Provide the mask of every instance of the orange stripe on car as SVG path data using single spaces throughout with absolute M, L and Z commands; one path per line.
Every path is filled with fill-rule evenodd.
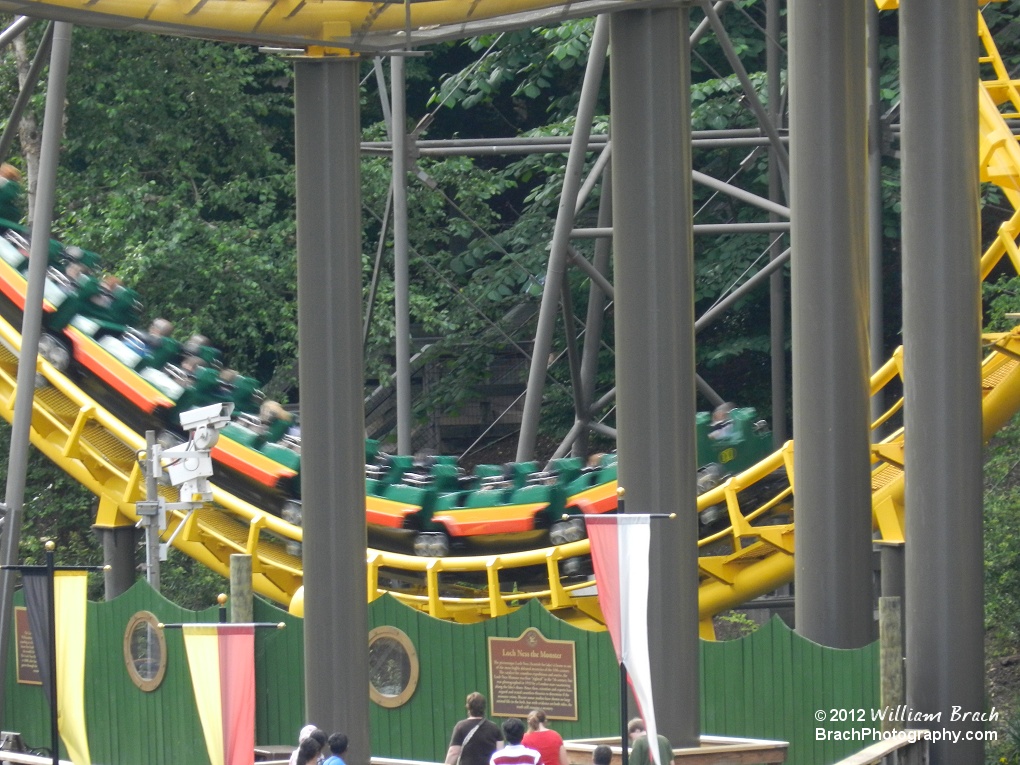
M 294 477 L 298 472 L 262 454 L 227 437 L 223 437 L 213 446 L 212 455 L 215 460 L 247 476 L 268 487 L 275 487 L 279 481 Z
M 535 530 L 535 514 L 548 507 L 548 503 L 540 502 L 514 505 L 496 506 L 484 508 L 469 508 L 444 511 L 433 516 L 433 521 L 444 525 L 449 535 L 453 537 L 525 532 Z
M 378 497 L 371 495 L 366 495 L 366 515 L 368 524 L 392 528 L 403 528 L 404 521 L 408 516 L 413 515 L 421 511 L 421 506 L 411 504 Z
M 75 347 L 75 358 L 94 374 L 135 406 L 145 412 L 150 413 L 159 408 L 171 409 L 175 403 L 157 388 L 149 383 L 136 372 L 123 364 L 92 338 L 70 325 L 64 331 Z

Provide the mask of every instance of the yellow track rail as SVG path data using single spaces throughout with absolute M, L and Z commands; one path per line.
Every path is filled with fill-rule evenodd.
M 600 615 L 588 581 L 565 585 L 559 574 L 562 561 L 589 553 L 587 540 L 560 547 L 502 555 L 437 560 L 368 550 L 368 597 L 371 601 L 387 591 L 409 605 L 439 618 L 468 622 L 508 613 L 528 599 L 537 599 L 561 616 L 582 624 L 597 625 Z M 794 527 L 792 517 L 794 443 L 789 442 L 769 458 L 698 498 L 699 510 L 722 504 L 728 512 L 730 527 L 700 541 L 700 612 L 702 635 L 712 637 L 712 616 L 775 589 L 793 578 Z M 138 456 L 145 442 L 43 360 L 37 370 L 47 384 L 36 391 L 31 437 L 37 448 L 100 498 L 97 526 L 111 527 L 136 523 L 135 503 L 144 497 Z M 301 560 L 287 552 L 287 542 L 301 542 L 301 530 L 224 492 L 216 490 L 213 503 L 188 517 L 175 512 L 169 520 L 168 534 L 184 523 L 173 544 L 220 575 L 229 575 L 229 554 L 240 552 L 252 554 L 256 592 L 301 612 Z M 1004 119 L 1020 117 L 1020 81 L 1010 79 L 983 20 L 979 17 L 984 79 L 979 90 L 981 178 L 999 185 L 1017 212 L 1001 228 L 980 262 L 983 279 L 1005 255 L 1020 272 L 1020 148 Z M 985 438 L 992 436 L 1020 407 L 1020 326 L 1011 332 L 984 336 L 987 352 L 983 365 L 983 417 Z M 872 448 L 873 516 L 878 538 L 887 543 L 903 543 L 903 432 L 900 428 Z M 20 335 L 8 324 L 0 320 L 0 416 L 12 420 Z M 894 402 L 872 427 L 887 427 L 903 408 L 903 399 L 890 391 L 902 388 L 902 355 L 899 350 L 871 379 L 872 395 L 882 391 Z M 776 474 L 786 475 L 787 485 L 750 508 L 746 498 L 768 478 L 774 487 Z M 509 593 L 500 582 L 514 579 L 519 571 L 520 586 Z

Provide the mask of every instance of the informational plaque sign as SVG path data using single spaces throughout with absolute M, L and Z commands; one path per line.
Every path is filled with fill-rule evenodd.
M 17 682 L 23 684 L 42 685 L 38 664 L 26 607 L 15 606 L 15 630 L 16 648 Z
M 543 709 L 549 719 L 577 720 L 575 641 L 547 640 L 536 628 L 528 628 L 517 639 L 489 637 L 489 661 L 491 712 L 493 716 L 524 717 L 533 709 Z

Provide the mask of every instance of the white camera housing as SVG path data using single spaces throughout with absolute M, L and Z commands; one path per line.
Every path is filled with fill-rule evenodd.
M 179 415 L 183 429 L 192 431 L 191 439 L 183 445 L 162 451 L 162 458 L 170 460 L 166 468 L 171 484 L 178 487 L 181 501 L 199 503 L 212 500 L 212 493 L 207 479 L 213 475 L 213 464 L 210 451 L 218 439 L 218 431 L 228 424 L 234 407 L 234 403 L 221 403 L 190 410 Z
M 183 428 L 190 431 L 204 425 L 219 430 L 229 423 L 234 407 L 232 401 L 205 406 L 180 413 L 180 421 Z

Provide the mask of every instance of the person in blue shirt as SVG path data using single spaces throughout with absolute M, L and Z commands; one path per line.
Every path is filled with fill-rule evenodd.
M 346 752 L 348 747 L 348 738 L 346 734 L 338 732 L 332 734 L 328 737 L 327 744 L 331 752 L 331 756 L 326 759 L 324 765 L 346 765 L 342 757 Z

